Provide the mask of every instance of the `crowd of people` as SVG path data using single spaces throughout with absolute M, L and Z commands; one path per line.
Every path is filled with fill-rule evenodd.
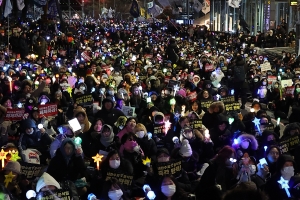
M 9 48 L 5 47 L 1 53 L 0 70 L 0 125 L 1 135 L 0 139 L 2 166 L 0 173 L 0 199 L 99 199 L 104 200 L 151 199 L 248 200 L 274 200 L 299 199 L 300 176 L 296 174 L 300 169 L 299 139 L 300 125 L 300 60 L 297 55 L 284 52 L 274 58 L 256 52 L 257 41 L 247 37 L 243 33 L 231 34 L 209 31 L 201 26 L 191 27 L 171 23 L 119 22 L 88 19 L 71 21 L 67 24 L 68 33 L 61 33 L 58 22 L 48 27 L 41 23 L 21 23 L 9 38 Z

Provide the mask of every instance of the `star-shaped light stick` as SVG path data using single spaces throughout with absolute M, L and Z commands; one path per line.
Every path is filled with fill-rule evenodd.
M 0 158 L 2 161 L 2 170 L 4 167 L 4 160 L 5 160 L 8 153 L 9 152 L 5 152 L 2 148 L 0 154 Z
M 4 179 L 5 186 L 6 188 L 11 181 L 12 183 L 12 181 L 15 176 L 16 175 L 11 174 L 13 173 L 11 172 L 7 175 L 5 175 L 5 181 Z
M 102 159 L 104 156 L 97 153 L 96 156 L 92 157 L 95 163 L 96 161 L 97 163 L 97 170 L 101 169 L 100 168 L 100 166 L 99 165 L 102 160 Z
M 8 153 L 11 155 L 10 160 L 11 161 L 17 161 L 21 159 L 22 158 L 18 155 L 18 151 L 16 151 L 12 150 L 14 151 Z
M 173 88 L 174 92 L 174 96 L 175 96 L 177 91 L 179 90 L 179 87 L 177 83 L 176 86 L 175 84 Z
M 147 156 L 145 160 L 143 158 L 142 160 L 143 164 L 149 167 L 151 162 L 151 158 L 150 160 Z
M 284 179 L 281 175 L 281 177 L 279 181 L 277 181 L 281 186 L 283 190 L 284 188 L 288 197 L 291 197 L 289 190 L 289 186 L 288 183 L 289 181 Z
M 255 118 L 252 122 L 254 123 L 260 133 L 260 120 L 259 119 L 255 117 Z
M 70 97 L 72 97 L 72 89 L 73 88 L 69 87 L 65 90 L 70 94 Z
M 165 133 L 166 135 L 171 126 L 171 124 L 169 120 L 165 121 Z

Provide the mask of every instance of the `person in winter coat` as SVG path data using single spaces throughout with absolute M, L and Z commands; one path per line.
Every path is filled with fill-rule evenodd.
M 104 183 L 104 184 L 101 196 L 100 200 L 101 199 L 107 199 L 116 200 L 129 200 L 127 193 L 126 195 L 126 191 L 122 186 L 122 185 L 117 179 L 113 178 L 108 180 Z
M 213 102 L 210 106 L 208 110 L 209 111 L 205 113 L 202 119 L 202 122 L 205 127 L 210 130 L 211 129 L 215 127 L 215 123 L 218 121 L 218 114 L 223 113 L 225 110 L 224 103 L 220 101 L 216 101 L 218 102 Z
M 41 152 L 41 162 L 44 163 L 46 162 L 46 158 L 50 157 L 48 149 L 52 141 L 52 140 L 48 134 L 46 134 L 46 132 L 44 128 L 38 129 L 35 125 L 32 119 L 27 119 L 23 121 L 21 126 L 24 131 L 21 135 L 19 141 L 19 148 L 20 152 L 29 148 L 37 149 L 37 150 Z
M 45 171 L 39 179 L 36 185 L 36 192 L 40 193 L 38 192 L 42 191 L 40 192 L 47 191 L 55 191 L 57 189 L 61 189 L 61 187 L 59 183 L 50 175 L 46 172 Z
M 134 129 L 137 123 L 136 119 L 133 117 L 129 117 L 131 118 L 128 118 L 125 124 L 125 126 L 117 135 L 121 141 L 121 137 L 122 138 L 124 134 L 132 132 L 134 132 Z
M 233 161 L 236 161 L 236 154 L 234 149 L 229 146 L 224 146 L 218 153 L 209 163 L 209 165 L 206 169 L 204 173 L 196 190 L 196 196 L 204 200 L 220 200 L 223 193 L 231 189 L 233 185 L 237 182 L 236 178 L 237 172 L 237 164 Z
M 81 156 L 81 152 L 77 152 L 74 141 L 70 138 L 66 138 L 62 143 L 59 149 L 57 150 L 55 155 L 51 160 L 48 167 L 47 172 L 49 174 L 56 180 L 60 182 L 67 180 L 74 182 L 78 179 L 82 178 L 85 171 L 85 167 L 84 162 Z
M 228 120 L 226 116 L 222 114 L 219 114 L 217 120 L 215 127 L 209 130 L 210 136 L 211 139 L 214 145 L 214 151 L 217 152 L 222 148 L 227 145 L 230 145 L 231 143 L 231 132 L 228 130 L 229 124 Z
M 158 190 L 156 189 L 157 199 L 166 200 L 188 200 L 189 198 L 187 193 L 183 191 L 183 190 L 178 183 L 178 181 L 173 177 L 169 175 L 165 175 L 161 180 L 161 182 L 162 183 L 158 184 Z
M 176 64 L 178 62 L 179 58 L 178 53 L 179 53 L 179 49 L 176 43 L 175 39 L 171 38 L 169 42 L 169 44 L 166 50 L 167 59 L 171 61 Z
M 20 53 L 21 59 L 26 59 L 27 55 L 28 57 L 29 51 L 28 42 L 26 38 L 26 34 L 25 32 L 21 35 L 20 35 L 19 39 L 19 43 Z
M 136 134 L 137 139 L 136 139 L 138 143 L 142 149 L 145 157 L 151 158 L 151 160 L 155 160 L 156 159 L 157 147 L 153 139 L 148 136 L 148 133 L 145 126 L 143 124 L 139 123 L 135 126 L 134 131 L 135 135 Z
M 143 151 L 136 141 L 136 137 L 134 133 L 126 133 L 121 139 L 121 146 L 119 150 L 121 155 L 131 163 L 134 168 L 134 178 L 137 179 L 143 176 L 144 175 L 143 171 L 147 170 L 146 169 L 145 165 L 143 165 L 142 159 L 144 159 L 144 153 Z
M 181 143 L 181 147 L 179 148 L 174 149 L 172 153 L 172 158 L 175 159 L 182 159 L 182 168 L 187 174 L 189 178 L 189 180 L 195 184 L 199 184 L 198 183 L 200 176 L 197 172 L 200 171 L 201 167 L 200 163 L 199 162 L 199 155 L 195 152 L 193 151 L 189 142 L 187 139 L 183 139 L 183 140 Z
M 91 123 L 89 122 L 88 117 L 84 108 L 80 106 L 78 106 L 74 109 L 73 113 L 74 111 L 74 117 L 76 117 L 77 118 L 79 123 L 80 123 L 81 129 L 81 131 L 83 134 L 87 132 L 90 128 L 91 127 Z
M 74 140 L 74 134 L 69 125 L 63 125 L 59 127 L 58 126 L 59 134 L 54 140 L 51 144 L 50 147 L 50 155 L 52 159 L 54 157 L 56 152 L 60 147 L 62 143 L 63 140 L 67 138 L 70 138 Z
M 290 155 L 283 154 L 278 158 L 276 170 L 275 174 L 271 177 L 269 181 L 266 183 L 264 191 L 268 194 L 270 199 L 275 200 L 279 200 L 288 199 L 288 195 L 286 191 L 287 190 L 291 190 L 290 188 L 284 189 L 280 183 L 277 182 L 283 179 L 289 182 L 296 172 L 294 166 L 295 168 L 295 163 L 293 159 Z
M 267 165 L 266 167 L 264 166 L 270 175 L 271 176 L 272 176 L 276 173 L 276 169 L 278 158 L 280 157 L 281 153 L 280 148 L 278 146 L 272 145 L 271 146 L 267 148 L 265 154 L 264 158 L 266 159 Z
M 100 144 L 99 145 L 100 140 L 99 139 L 101 132 L 102 128 L 104 124 L 102 119 L 96 119 L 93 123 L 90 130 L 86 133 L 81 135 L 82 141 L 81 145 L 85 156 L 86 157 L 91 159 L 94 156 L 99 152 L 99 148 Z
M 114 103 L 113 99 L 109 98 L 105 98 L 102 102 L 102 109 L 97 112 L 96 117 L 97 118 L 99 118 L 103 119 L 104 123 L 110 125 L 110 126 L 114 126 L 114 124 L 120 116 L 125 116 L 123 112 L 121 110 L 114 108 Z
M 239 96 L 241 97 L 242 103 L 241 109 L 242 108 L 244 110 L 247 99 L 246 93 L 247 85 L 245 81 L 246 71 L 247 71 L 246 68 L 245 62 L 242 56 L 240 55 L 239 54 L 236 58 L 235 62 L 235 66 L 233 69 L 234 86 L 234 91 L 235 101 L 238 101 Z
M 252 135 L 246 133 L 242 133 L 242 134 L 238 136 L 239 137 L 234 140 L 233 147 L 235 148 L 238 160 L 238 161 L 244 157 L 245 153 L 248 153 L 249 156 L 251 156 L 255 157 L 257 153 L 256 150 L 257 152 L 258 147 L 258 143 L 255 137 Z
M 11 161 L 7 162 L 0 174 L 0 182 L 1 186 L 3 184 L 7 190 L 7 194 L 8 194 L 10 198 L 7 199 L 14 200 L 21 199 L 22 195 L 22 191 L 21 190 L 23 185 L 21 183 L 21 166 L 19 162 L 15 161 Z M 9 182 L 6 186 L 5 176 L 9 174 L 10 173 L 12 173 L 14 176 L 11 182 Z
M 291 123 L 296 122 L 300 122 L 300 117 L 299 119 L 300 111 L 300 93 L 299 93 L 295 95 L 295 98 L 291 106 L 292 106 L 292 112 L 290 116 L 289 117 L 289 122 Z
M 291 136 L 299 135 L 300 131 L 300 124 L 296 122 L 295 123 L 291 123 L 286 126 L 283 132 L 283 136 L 280 138 L 281 140 L 287 138 Z

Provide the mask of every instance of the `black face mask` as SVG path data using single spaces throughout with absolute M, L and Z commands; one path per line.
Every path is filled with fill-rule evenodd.
M 277 144 L 276 140 L 269 140 L 271 141 L 267 141 L 267 146 L 277 145 L 275 144 Z

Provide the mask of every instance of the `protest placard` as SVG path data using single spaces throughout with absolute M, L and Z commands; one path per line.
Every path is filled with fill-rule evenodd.
M 18 121 L 22 120 L 24 115 L 25 111 L 24 109 L 14 108 L 10 109 L 8 108 L 5 116 L 5 120 L 8 121 Z
M 225 97 L 221 97 L 221 101 L 225 103 L 230 103 L 235 102 L 235 100 L 234 96 L 229 96 Z
M 86 61 L 90 61 L 91 60 L 90 56 L 88 56 L 86 52 L 82 52 L 81 55 L 82 58 Z
M 56 200 L 56 199 L 63 200 L 71 200 L 73 199 L 71 195 L 71 192 L 69 190 L 63 189 L 59 189 L 54 191 L 49 191 L 49 190 L 47 191 L 39 192 L 36 197 L 36 200 L 53 200 L 51 199 Z
M 167 87 L 170 88 L 172 88 L 173 89 L 175 85 L 181 86 L 180 85 L 180 81 L 173 80 L 169 80 Z
M 201 107 L 205 109 L 208 109 L 213 102 L 214 101 L 201 101 Z
M 182 161 L 180 160 L 173 160 L 175 161 L 165 162 L 160 162 L 156 164 L 157 169 L 159 177 L 160 176 L 169 175 L 174 175 L 172 176 L 177 177 L 181 176 L 182 170 Z
M 20 162 L 21 168 L 21 174 L 25 176 L 27 180 L 32 180 L 34 179 L 40 175 L 40 171 L 41 171 L 43 167 L 41 165 L 28 163 L 24 162 Z
M 284 87 L 290 87 L 294 84 L 293 83 L 292 79 L 289 79 L 285 80 L 281 80 L 281 86 Z
M 132 175 L 128 175 L 125 173 L 121 172 L 117 170 L 111 170 L 107 171 L 106 177 L 106 181 L 111 179 L 114 178 L 118 180 L 122 185 L 131 186 L 133 178 L 133 176 Z
M 47 117 L 56 116 L 58 114 L 57 105 L 55 104 L 48 104 L 44 105 L 40 105 L 38 106 L 39 110 L 39 117 Z
M 195 120 L 191 121 L 191 125 L 193 129 L 201 129 L 202 127 L 202 119 L 197 119 L 199 120 Z
M 265 71 L 271 70 L 271 66 L 269 62 L 266 62 L 260 65 L 260 67 L 262 72 Z
M 286 87 L 285 90 L 285 96 L 292 97 L 294 94 L 295 87 L 293 86 L 289 87 Z
M 277 77 L 275 76 L 268 76 L 268 80 L 267 78 L 268 82 L 268 85 L 272 85 L 273 83 L 277 81 Z
M 300 142 L 299 140 L 299 136 L 297 135 L 293 136 L 291 136 L 281 140 L 279 144 L 279 145 L 281 152 L 282 153 L 286 153 L 294 149 L 298 146 Z
M 214 70 L 214 65 L 212 64 L 206 63 L 205 66 L 205 72 L 210 72 Z
M 164 124 L 160 124 L 162 125 L 154 125 L 154 129 L 153 133 L 156 134 L 164 134 L 164 128 L 165 130 Z
M 124 114 L 126 117 L 134 117 L 135 115 L 135 107 L 125 106 L 123 106 L 121 110 Z
M 83 95 L 82 95 L 78 97 L 75 98 L 75 103 L 79 105 L 85 106 L 89 106 L 93 104 L 93 98 L 92 94 L 85 94 Z
M 194 92 L 190 92 L 187 96 L 187 99 L 190 101 L 195 101 L 197 98 L 197 93 L 195 90 Z
M 22 160 L 27 163 L 32 164 L 37 164 L 39 165 L 40 163 L 40 159 L 39 157 L 41 154 L 38 150 L 34 149 L 27 148 L 29 149 L 24 150 L 21 152 Z
M 238 102 L 234 102 L 230 103 L 226 103 L 224 104 L 225 106 L 225 110 L 228 112 L 235 112 L 233 111 L 238 112 L 240 112 L 240 103 Z

